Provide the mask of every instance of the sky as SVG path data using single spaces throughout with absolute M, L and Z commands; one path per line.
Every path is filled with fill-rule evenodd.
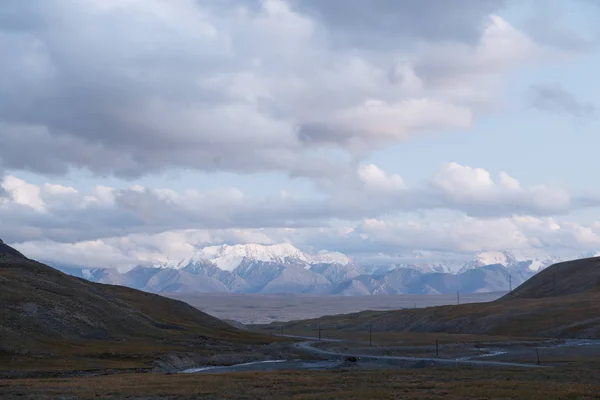
M 482 251 L 577 252 L 600 251 L 600 192 L 595 175 L 599 168 L 600 47 L 600 1 L 593 0 L 131 0 L 3 0 L 0 10 L 0 185 L 0 238 L 34 258 L 71 265 L 115 267 L 187 258 L 204 245 L 290 243 L 304 251 L 339 251 L 355 257 L 411 255 L 426 251 L 465 256 Z

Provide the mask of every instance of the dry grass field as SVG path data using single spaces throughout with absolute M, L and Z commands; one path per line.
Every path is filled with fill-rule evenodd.
M 297 400 L 358 399 L 362 400 L 405 399 L 524 399 L 546 400 L 561 399 L 600 399 L 600 374 L 598 370 L 560 369 L 530 370 L 459 368 L 432 368 L 406 371 L 365 371 L 357 372 L 350 370 L 331 372 L 234 373 L 223 375 L 176 375 L 154 374 L 119 375 L 62 379 L 21 379 L 0 381 L 0 393 L 3 399 L 130 399 L 286 399 Z

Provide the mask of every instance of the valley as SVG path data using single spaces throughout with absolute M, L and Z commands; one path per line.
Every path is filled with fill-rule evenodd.
M 456 299 L 453 295 L 328 296 L 257 294 L 169 294 L 173 299 L 120 286 L 95 283 L 61 273 L 0 243 L 0 361 L 0 394 L 6 399 L 109 398 L 159 399 L 164 398 L 292 398 L 367 399 L 398 398 L 486 398 L 497 396 L 528 399 L 591 398 L 600 391 L 600 342 L 594 339 L 600 335 L 599 303 L 600 257 L 556 264 L 544 270 L 509 293 L 481 293 L 461 296 L 461 305 L 451 305 Z M 239 321 L 266 321 L 271 323 L 242 325 Z
M 244 324 L 266 324 L 277 321 L 284 322 L 316 318 L 328 315 L 344 314 L 370 310 L 378 311 L 417 308 L 456 304 L 457 300 L 456 293 L 449 295 L 405 295 L 401 294 L 369 296 L 327 296 L 296 294 L 245 294 L 223 293 L 162 293 L 163 296 L 183 301 L 207 313 L 223 320 L 234 321 Z M 460 294 L 460 304 L 490 302 L 503 296 L 506 292 L 492 292 L 488 293 Z

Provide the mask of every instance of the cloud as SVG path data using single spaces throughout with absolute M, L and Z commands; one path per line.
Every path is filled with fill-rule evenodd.
M 529 249 L 533 248 L 557 250 L 567 248 L 584 250 L 600 246 L 600 231 L 588 227 L 566 222 L 560 223 L 551 218 L 540 218 L 516 216 L 512 217 L 488 219 L 484 220 L 470 217 L 461 217 L 448 221 L 406 221 L 402 222 L 375 220 L 364 220 L 359 229 L 369 241 L 379 244 L 384 252 L 389 253 L 394 247 L 399 251 L 419 249 L 454 252 L 464 252 L 468 253 L 494 250 L 517 249 Z
M 255 243 L 268 244 L 291 242 L 302 250 L 316 253 L 320 250 L 339 251 L 363 260 L 381 259 L 378 255 L 386 254 L 391 263 L 395 257 L 414 261 L 414 252 L 429 254 L 437 261 L 468 257 L 475 252 L 504 250 L 542 254 L 546 252 L 577 254 L 587 250 L 597 250 L 600 245 L 600 222 L 584 225 L 560 221 L 550 218 L 520 217 L 508 217 L 489 219 L 479 219 L 453 213 L 440 218 L 439 214 L 419 217 L 380 219 L 367 219 L 343 227 L 201 230 L 203 229 L 171 231 L 158 234 L 135 234 L 71 243 L 57 243 L 45 240 L 24 242 L 17 245 L 18 249 L 33 258 L 68 266 L 127 268 L 137 265 L 151 265 L 179 261 L 194 255 L 197 249 L 210 245 Z
M 121 267 L 125 268 L 142 264 L 147 265 L 177 261 L 193 256 L 199 248 L 212 245 L 219 245 L 224 243 L 243 244 L 249 243 L 274 244 L 275 240 L 268 235 L 269 229 L 240 229 L 208 230 L 197 229 L 193 230 L 181 230 L 165 232 L 156 234 L 135 234 L 82 241 L 74 243 L 58 243 L 48 240 L 23 242 L 17 246 L 30 257 L 64 265 L 117 268 Z M 271 235 L 276 238 L 275 230 L 271 230 Z
M 596 23 L 599 9 L 597 0 L 579 0 L 566 2 L 558 0 L 547 0 L 534 3 L 535 7 L 530 10 L 531 16 L 524 21 L 524 28 L 527 33 L 538 42 L 574 53 L 579 52 L 591 52 L 597 49 L 600 32 Z
M 596 106 L 592 103 L 588 101 L 580 101 L 572 94 L 557 84 L 538 84 L 531 87 L 533 98 L 531 102 L 531 106 L 539 110 L 554 113 L 566 113 L 578 118 L 586 118 L 595 117 L 596 113 Z
M 45 205 L 40 196 L 41 191 L 39 187 L 26 182 L 13 176 L 6 176 L 3 180 L 2 187 L 4 191 L 10 193 L 12 199 L 15 205 L 29 207 L 35 211 L 44 212 L 45 210 Z
M 358 177 L 362 184 L 364 184 L 365 189 L 379 193 L 403 191 L 406 187 L 405 183 L 400 175 L 388 174 L 375 165 L 373 164 L 359 165 L 358 172 Z
M 468 130 L 481 115 L 493 110 L 502 92 L 503 79 L 516 69 L 563 58 L 571 53 L 546 41 L 543 45 L 499 16 L 508 2 L 501 0 L 458 0 L 431 5 L 411 0 L 344 1 L 343 8 L 337 0 L 103 0 L 5 0 L 0 11 L 0 50 L 9 63 L 0 63 L 0 235 L 10 243 L 22 243 L 33 254 L 48 254 L 54 246 L 66 259 L 93 262 L 89 254 L 98 254 L 97 262 L 121 263 L 158 260 L 166 254 L 185 254 L 204 243 L 293 241 L 318 248 L 318 239 L 336 248 L 393 249 L 403 246 L 393 240 L 395 234 L 406 238 L 406 246 L 424 246 L 461 251 L 499 245 L 542 245 L 558 238 L 558 234 L 542 235 L 544 224 L 516 225 L 516 217 L 540 220 L 600 204 L 598 195 L 574 195 L 564 188 L 541 185 L 528 186 L 504 172 L 495 176 L 483 169 L 449 163 L 422 184 L 410 184 L 400 174 L 382 170 L 366 156 L 388 144 L 426 134 Z M 124 189 L 101 186 L 89 190 L 50 183 L 39 185 L 21 179 L 20 171 L 57 176 L 81 172 L 132 180 L 166 170 L 193 170 L 210 172 L 225 171 L 241 174 L 272 171 L 309 179 L 317 192 L 302 197 L 292 191 L 254 196 L 233 187 L 180 191 L 134 185 Z M 589 104 L 541 86 L 536 89 L 541 107 L 587 116 Z M 594 242 L 594 228 L 562 225 L 566 243 Z M 460 215 L 436 232 L 434 222 L 410 220 L 415 216 L 448 211 Z M 453 222 L 464 228 L 455 238 L 449 232 Z M 496 238 L 488 232 L 507 232 L 509 238 Z M 409 222 L 397 219 L 407 213 Z
M 396 47 L 401 44 L 415 40 L 444 41 L 458 41 L 472 44 L 477 42 L 483 28 L 482 23 L 488 16 L 502 8 L 507 3 L 503 0 L 457 0 L 451 3 L 441 2 L 434 5 L 406 0 L 377 0 L 366 2 L 359 0 L 344 1 L 343 6 L 335 0 L 291 0 L 293 9 L 313 18 L 330 28 L 330 38 L 335 45 L 375 47 Z
M 565 214 L 576 209 L 596 207 L 600 204 L 597 195 L 575 196 L 565 189 L 546 185 L 522 186 L 517 180 L 506 173 L 501 173 L 495 181 L 487 170 L 450 163 L 442 167 L 425 185 L 410 186 L 397 174 L 389 174 L 373 164 L 361 164 L 348 179 L 322 187 L 317 196 L 301 196 L 288 192 L 262 196 L 253 196 L 232 187 L 218 187 L 201 191 L 191 189 L 179 192 L 169 189 L 159 189 L 133 185 L 125 190 L 99 186 L 88 192 L 81 192 L 74 188 L 50 183 L 40 186 L 32 184 L 11 175 L 5 176 L 2 186 L 9 196 L 0 202 L 0 236 L 10 243 L 37 240 L 49 240 L 57 242 L 77 242 L 131 234 L 156 234 L 170 231 L 202 228 L 212 230 L 270 228 L 274 229 L 329 228 L 337 221 L 354 221 L 394 216 L 399 213 L 450 210 L 472 217 L 493 219 L 498 217 L 527 216 L 549 216 Z
M 0 52 L 12 62 L 0 65 L 0 161 L 6 169 L 61 175 L 78 168 L 129 179 L 170 169 L 185 168 L 243 173 L 278 171 L 314 179 L 338 179 L 352 163 L 335 164 L 320 150 L 337 150 L 359 159 L 376 147 L 426 132 L 469 128 L 478 112 L 494 99 L 503 76 L 512 69 L 544 59 L 549 53 L 493 13 L 504 1 L 461 1 L 457 4 L 428 7 L 405 1 L 353 2 L 340 9 L 338 2 L 269 0 L 248 2 L 232 0 L 216 2 L 184 0 L 113 1 L 37 0 L 30 2 L 7 0 L 0 18 Z M 381 24 L 368 24 L 370 35 L 364 35 L 366 20 L 380 19 Z
M 463 210 L 470 215 L 485 216 L 518 214 L 533 215 L 549 215 L 565 213 L 573 208 L 573 199 L 568 190 L 558 187 L 551 187 L 547 185 L 536 185 L 529 187 L 522 187 L 518 181 L 505 172 L 500 172 L 498 181 L 494 181 L 490 173 L 484 169 L 465 166 L 453 162 L 442 167 L 430 182 L 436 193 L 443 198 L 443 203 L 449 207 Z

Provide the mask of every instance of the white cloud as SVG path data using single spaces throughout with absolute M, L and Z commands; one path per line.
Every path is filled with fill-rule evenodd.
M 524 186 L 504 172 L 496 181 L 487 170 L 450 163 L 441 168 L 426 185 L 414 186 L 407 185 L 400 175 L 387 173 L 373 164 L 361 164 L 348 179 L 320 188 L 319 196 L 302 196 L 283 190 L 279 194 L 263 196 L 249 195 L 234 187 L 216 187 L 202 191 L 194 190 L 175 191 L 167 188 L 159 189 L 133 185 L 125 190 L 99 186 L 88 192 L 82 192 L 74 188 L 49 183 L 41 186 L 33 185 L 11 175 L 5 177 L 2 185 L 9 195 L 0 205 L 0 236 L 10 242 L 38 240 L 51 240 L 61 242 L 77 242 L 133 234 L 153 234 L 176 230 L 195 229 L 199 226 L 211 230 L 234 229 L 331 227 L 335 220 L 356 221 L 364 219 L 375 221 L 383 217 L 389 218 L 399 213 L 444 210 L 459 212 L 468 217 L 484 218 L 563 215 L 580 208 L 597 207 L 600 203 L 597 196 L 573 196 L 567 190 L 544 185 Z
M 10 197 L 15 204 L 26 206 L 36 211 L 41 212 L 45 210 L 45 204 L 40 195 L 41 191 L 39 187 L 28 183 L 20 179 L 13 176 L 5 176 L 2 184 L 2 188 L 9 193 Z
M 398 191 L 407 188 L 401 176 L 392 174 L 392 175 L 387 174 L 374 164 L 359 165 L 358 172 L 358 177 L 364 184 L 367 189 L 382 193 Z
M 587 226 L 556 220 L 552 218 L 514 217 L 480 219 L 453 214 L 440 220 L 438 216 L 430 216 L 384 219 L 366 219 L 358 223 L 338 228 L 291 228 L 251 229 L 197 230 L 171 231 L 152 235 L 138 234 L 87 241 L 60 244 L 50 241 L 30 241 L 18 244 L 17 248 L 31 257 L 64 265 L 125 268 L 141 264 L 148 265 L 159 263 L 177 262 L 190 257 L 201 247 L 223 244 L 259 243 L 263 244 L 292 243 L 303 250 L 316 253 L 320 250 L 337 251 L 358 257 L 380 254 L 399 256 L 417 251 L 432 251 L 442 257 L 454 258 L 459 254 L 487 251 L 498 251 L 509 250 L 519 252 L 533 251 L 568 252 L 580 252 L 600 249 L 600 223 L 596 222 Z
M 514 213 L 555 214 L 567 212 L 572 206 L 573 199 L 568 190 L 560 187 L 551 187 L 547 185 L 537 185 L 529 187 L 522 187 L 516 179 L 504 172 L 499 173 L 499 182 L 494 181 L 490 173 L 484 169 L 465 166 L 453 162 L 446 165 L 433 177 L 431 184 L 448 203 L 453 204 L 457 207 L 470 207 L 471 213 L 476 214 L 491 214 L 498 213 L 501 209 L 510 210 Z

